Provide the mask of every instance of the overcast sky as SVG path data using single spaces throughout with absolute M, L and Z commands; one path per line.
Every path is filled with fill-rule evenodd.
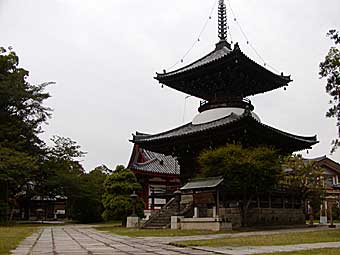
M 197 38 L 216 0 L 99 0 L 0 0 L 0 46 L 12 46 L 20 58 L 20 66 L 30 71 L 29 82 L 37 84 L 47 81 L 55 81 L 56 85 L 49 86 L 48 91 L 52 96 L 45 104 L 55 109 L 42 137 L 47 142 L 52 135 L 67 136 L 78 142 L 87 154 L 82 162 L 87 172 L 102 163 L 113 169 L 117 164 L 127 164 L 133 144 L 128 141 L 136 130 L 147 133 L 158 133 L 191 121 L 197 112 L 199 100 L 192 97 L 185 100 L 185 94 L 160 86 L 154 78 L 156 71 L 166 70 L 180 59 Z M 287 74 L 291 74 L 293 81 L 286 91 L 280 89 L 250 98 L 263 123 L 297 135 L 317 135 L 320 142 L 305 156 L 314 157 L 329 154 L 331 140 L 337 133 L 334 120 L 325 119 L 329 98 L 325 91 L 325 81 L 318 78 L 318 67 L 331 45 L 330 41 L 325 35 L 329 29 L 340 28 L 340 0 L 334 0 L 230 0 L 232 7 L 250 42 L 260 54 L 266 63 Z M 200 39 L 181 65 L 187 64 L 212 51 L 217 40 L 217 8 Z M 259 64 L 264 63 L 246 43 L 228 7 L 229 24 L 233 42 L 239 42 L 241 50 Z M 330 157 L 340 161 L 340 150 Z

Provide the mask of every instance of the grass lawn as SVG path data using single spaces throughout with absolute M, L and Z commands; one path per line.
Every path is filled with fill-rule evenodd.
M 182 230 L 160 229 L 137 229 L 120 227 L 108 226 L 99 226 L 94 229 L 96 229 L 100 231 L 106 231 L 116 235 L 120 235 L 132 237 L 146 237 L 150 236 L 155 237 L 178 236 L 182 236 L 201 235 L 210 234 L 231 233 L 236 233 L 236 231 L 223 231 L 217 232 L 205 230 Z
M 257 254 L 260 255 L 339 255 L 340 253 L 340 249 L 338 248 L 329 248 L 324 249 L 317 249 L 301 251 L 287 252 L 271 253 L 261 254 Z
M 10 226 L 8 227 L 0 226 L 0 254 L 9 254 L 9 251 L 13 249 L 25 238 L 30 235 L 34 232 L 38 230 L 38 226 L 26 225 L 28 226 L 22 225 L 18 225 L 14 226 Z
M 222 238 L 207 240 L 185 241 L 180 242 L 176 242 L 176 244 L 187 246 L 259 246 L 282 245 L 290 245 L 307 243 L 328 242 L 340 242 L 340 228 L 335 230 L 326 230 L 314 232 L 297 233 L 279 234 L 259 236 L 238 237 L 228 238 Z

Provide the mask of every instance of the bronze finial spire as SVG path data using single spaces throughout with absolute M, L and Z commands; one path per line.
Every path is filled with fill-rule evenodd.
M 226 6 L 224 0 L 219 0 L 218 15 L 218 36 L 220 40 L 216 45 L 216 49 L 221 49 L 225 47 L 226 47 L 231 50 L 231 46 L 227 41 L 227 31 L 228 27 L 227 22 L 227 17 Z
M 227 39 L 227 19 L 226 6 L 224 2 L 224 0 L 219 0 L 218 15 L 218 36 L 221 42 L 222 41 L 226 41 Z

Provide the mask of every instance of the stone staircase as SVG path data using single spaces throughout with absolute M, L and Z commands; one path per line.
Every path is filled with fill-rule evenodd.
M 171 224 L 171 216 L 177 215 L 177 206 L 174 198 L 173 198 L 157 212 L 150 216 L 149 220 L 148 220 L 143 224 L 142 228 L 152 229 L 169 228 Z M 184 215 L 191 211 L 192 209 L 192 203 L 188 204 L 181 204 L 180 207 L 180 215 Z

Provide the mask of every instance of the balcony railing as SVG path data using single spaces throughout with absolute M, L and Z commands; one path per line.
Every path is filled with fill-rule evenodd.
M 217 100 L 213 101 L 201 100 L 200 103 L 199 112 L 200 112 L 211 109 L 221 107 L 229 107 L 244 108 L 244 109 L 248 108 L 251 110 L 255 109 L 248 98 L 232 97 L 230 98 Z

